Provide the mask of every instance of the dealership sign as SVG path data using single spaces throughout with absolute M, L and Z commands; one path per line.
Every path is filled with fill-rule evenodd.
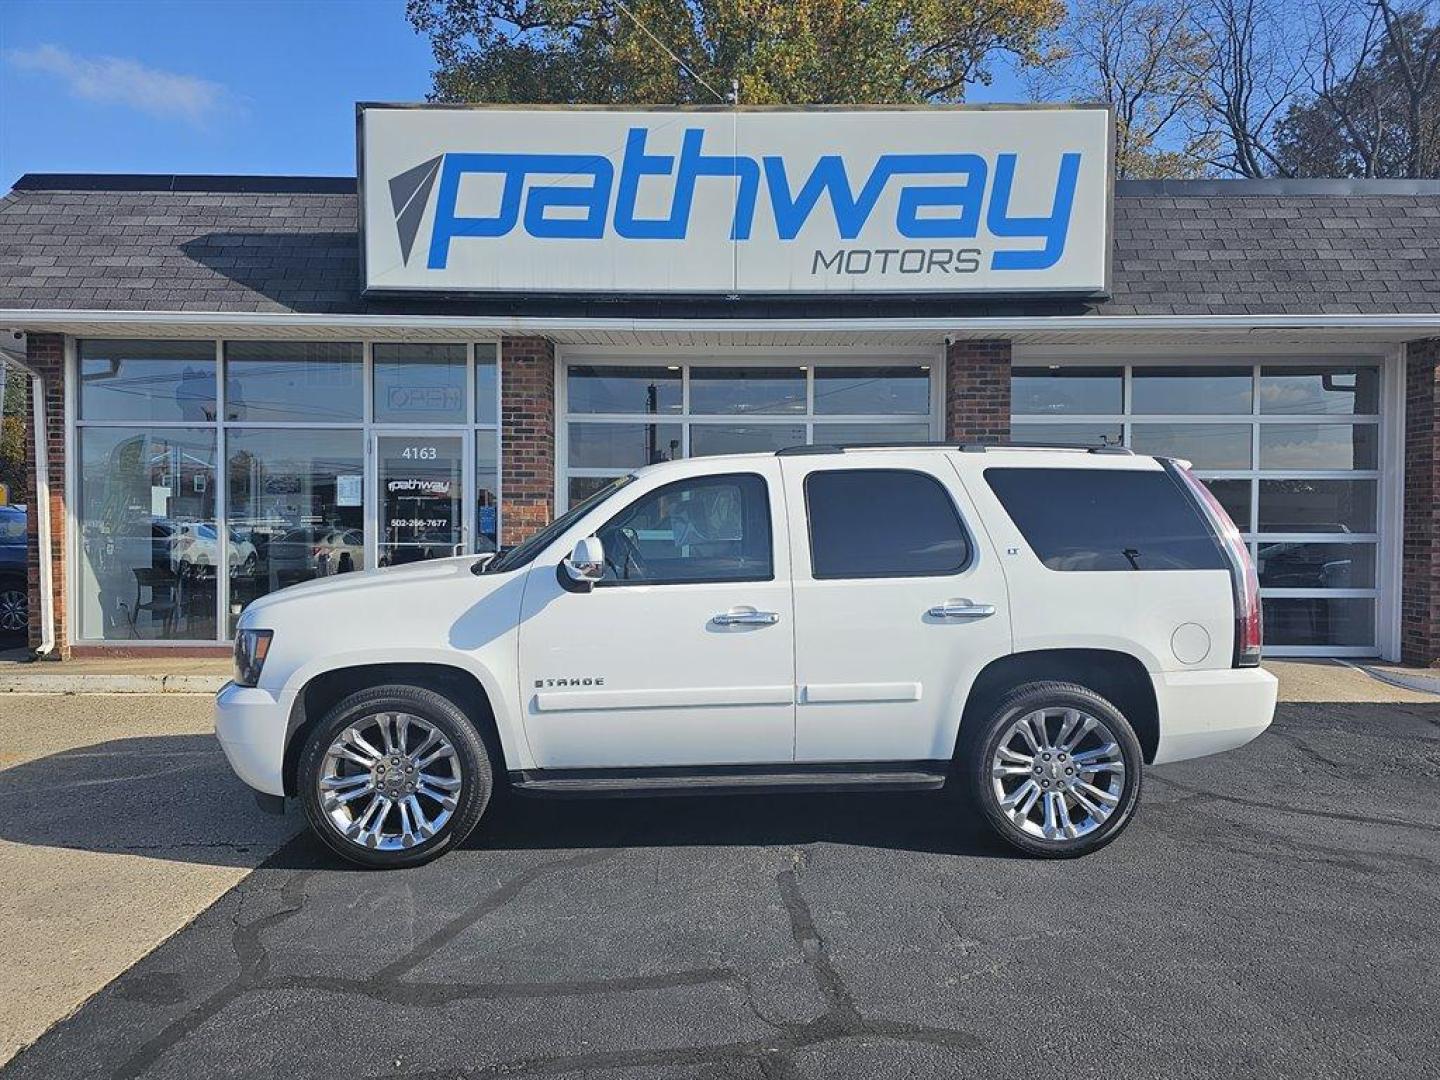
M 646 111 L 361 106 L 360 139 L 365 286 L 369 290 L 529 293 L 1102 293 L 1108 282 L 1111 154 L 1110 113 L 1104 108 Z

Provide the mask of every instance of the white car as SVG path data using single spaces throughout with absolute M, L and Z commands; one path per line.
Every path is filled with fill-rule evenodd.
M 962 782 L 1000 838 L 1035 856 L 1079 856 L 1112 841 L 1135 812 L 1144 767 L 1240 747 L 1270 724 L 1277 681 L 1261 667 L 1257 578 L 1235 525 L 1183 463 L 1116 451 L 978 447 L 805 448 L 657 464 L 618 479 L 512 550 L 316 580 L 257 599 L 238 621 L 235 678 L 217 695 L 216 730 L 233 768 L 271 810 L 297 796 L 318 836 L 344 857 L 374 868 L 419 865 L 461 842 L 480 820 L 498 784 L 537 795 L 594 795 L 927 789 Z

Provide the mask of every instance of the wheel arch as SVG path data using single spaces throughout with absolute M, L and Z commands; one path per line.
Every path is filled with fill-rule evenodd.
M 999 699 L 1021 684 L 1039 681 L 1069 681 L 1088 688 L 1115 704 L 1136 731 L 1147 765 L 1154 759 L 1159 740 L 1158 706 L 1152 680 L 1143 662 L 1132 654 L 1116 650 L 1078 648 L 1036 650 L 1009 654 L 991 661 L 980 671 L 967 694 L 954 750 L 957 757 Z
M 299 688 L 292 703 L 288 719 L 282 772 L 285 794 L 293 796 L 298 792 L 297 776 L 300 756 L 310 731 L 340 701 L 357 691 L 389 684 L 419 686 L 440 692 L 462 710 L 474 726 L 492 757 L 497 784 L 502 782 L 507 770 L 507 762 L 517 755 L 507 754 L 497 721 L 494 701 L 481 678 L 465 667 L 434 661 L 385 661 L 344 664 L 312 674 Z

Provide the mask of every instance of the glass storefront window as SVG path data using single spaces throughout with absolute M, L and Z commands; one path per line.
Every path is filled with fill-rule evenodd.
M 930 428 L 928 423 L 885 423 L 877 424 L 855 423 L 816 423 L 813 429 L 813 442 L 817 444 L 846 445 L 921 442 L 928 442 L 930 438 Z
M 1230 363 L 1218 365 L 1151 361 L 1139 365 L 1015 367 L 1012 380 L 1012 435 L 1014 442 L 1083 445 L 1126 439 L 1134 451 L 1187 459 L 1244 535 L 1256 559 L 1267 622 L 1266 649 L 1299 653 L 1358 652 L 1375 648 L 1375 609 L 1381 601 L 1379 557 L 1381 441 L 1382 366 L 1373 361 Z
M 768 452 L 806 444 L 806 431 L 803 425 L 780 424 L 748 425 L 718 424 L 693 424 L 690 430 L 690 456 L 695 457 L 737 453 Z
M 494 432 L 482 430 L 476 433 L 476 540 L 474 550 L 479 553 L 498 551 L 499 531 L 499 472 L 498 447 Z
M 364 392 L 362 346 L 358 343 L 306 342 L 231 342 L 225 344 L 225 404 L 227 420 L 255 422 L 358 422 L 362 420 Z
M 1011 386 L 1013 414 L 1019 415 L 1081 414 L 1098 415 L 1120 414 L 1123 406 L 1123 369 L 1116 367 L 1075 367 L 1058 365 L 1053 367 L 1017 367 L 1013 369 Z
M 466 422 L 467 378 L 466 346 L 462 344 L 409 344 L 377 343 L 372 348 L 374 389 L 374 420 L 379 423 L 424 424 L 462 424 Z
M 569 411 L 575 413 L 624 414 L 679 414 L 682 410 L 682 375 L 679 366 L 574 365 L 568 369 L 566 385 Z
M 1380 410 L 1380 372 L 1377 366 L 1317 366 L 1308 367 L 1266 366 L 1261 369 L 1259 401 L 1261 414 L 1324 414 L 1377 415 Z
M 1262 426 L 1260 432 L 1260 468 L 1266 470 L 1372 470 L 1379 467 L 1378 425 L 1372 424 L 1329 424 L 1287 423 Z
M 1164 415 L 1168 414 L 1183 415 L 1248 413 L 1252 412 L 1253 371 L 1251 367 L 1170 367 L 1135 367 L 1132 374 L 1132 412 L 1138 414 Z
M 433 435 L 418 433 L 379 434 L 376 439 L 378 506 L 378 564 L 382 567 L 463 554 L 464 437 L 459 434 Z
M 1376 528 L 1376 482 L 1372 480 L 1304 479 L 1259 480 L 1259 531 L 1264 532 L 1295 533 L 1373 533 Z
M 1123 440 L 1123 429 L 1119 424 L 1093 423 L 1061 423 L 1055 424 L 1013 423 L 1011 430 L 1012 441 L 1018 444 L 1065 446 L 1120 446 Z
M 819 415 L 928 415 L 930 411 L 930 375 L 928 367 L 822 367 L 816 369 L 814 375 L 814 412 Z
M 1373 588 L 1376 584 L 1376 545 L 1366 543 L 1349 543 L 1261 542 L 1256 553 L 1256 563 L 1261 587 L 1268 588 L 1342 589 L 1357 588 Z
M 1251 530 L 1251 501 L 1252 481 L 1247 479 L 1211 479 L 1203 481 L 1237 527 L 1244 533 Z
M 476 393 L 475 419 L 478 424 L 494 425 L 498 423 L 498 346 L 492 343 L 484 343 L 475 345 L 476 369 L 475 381 Z
M 94 427 L 79 432 L 80 636 L 98 640 L 214 639 L 216 634 L 216 578 L 221 548 L 216 528 L 215 431 L 207 429 Z
M 1375 640 L 1375 600 L 1367 598 L 1271 597 L 1263 600 L 1262 607 L 1264 641 L 1268 645 L 1291 646 L 1372 646 Z
M 87 339 L 78 342 L 78 413 L 82 420 L 206 423 L 216 420 L 217 396 L 215 349 L 214 341 L 160 341 Z
M 1195 469 L 1236 470 L 1248 469 L 1251 465 L 1251 425 L 1245 424 L 1174 423 L 1135 423 L 1131 430 L 1131 446 L 1138 453 L 1175 457 L 1190 461 Z
M 803 367 L 765 368 L 754 367 L 724 368 L 695 367 L 691 369 L 690 388 L 690 409 L 692 413 L 738 415 L 805 413 L 807 374 Z
M 568 462 L 573 467 L 623 470 L 681 458 L 682 428 L 676 424 L 614 423 L 572 423 L 568 427 Z
M 363 569 L 365 564 L 363 491 L 364 469 L 362 434 L 359 430 L 230 430 L 227 435 L 228 524 L 230 533 L 229 574 L 230 629 L 246 604 L 267 593 L 314 578 Z

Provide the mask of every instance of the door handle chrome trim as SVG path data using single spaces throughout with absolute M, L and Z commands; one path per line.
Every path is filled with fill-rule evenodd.
M 726 612 L 715 614 L 711 620 L 715 625 L 722 626 L 747 625 L 772 625 L 779 622 L 779 614 L 775 612 L 761 611 L 748 607 L 735 607 Z
M 930 617 L 955 620 L 984 618 L 996 614 L 996 608 L 994 604 L 975 603 L 967 599 L 954 599 L 930 608 L 927 613 Z

